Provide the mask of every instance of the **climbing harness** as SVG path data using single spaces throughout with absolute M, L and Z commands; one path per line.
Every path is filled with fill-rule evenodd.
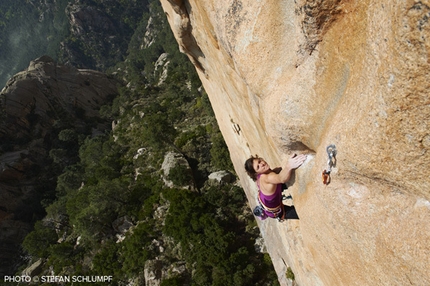
M 336 146 L 333 144 L 330 145 L 326 147 L 326 151 L 328 156 L 327 168 L 322 172 L 322 178 L 323 184 L 327 185 L 329 184 L 331 180 L 330 175 L 332 168 L 332 167 L 336 165 L 336 157 L 337 153 Z
M 284 205 L 282 201 L 288 199 L 292 199 L 291 195 L 287 196 L 286 196 L 282 194 L 282 199 L 280 203 L 279 205 L 273 208 L 266 206 L 263 202 L 260 196 L 261 191 L 259 182 L 257 179 L 258 193 L 257 195 L 258 205 L 254 208 L 253 213 L 262 220 L 266 219 L 268 216 L 263 212 L 266 211 L 271 213 L 275 216 L 272 218 L 276 218 L 279 222 L 283 222 L 285 216 Z M 288 187 L 284 182 L 281 186 L 282 191 L 283 191 L 289 188 Z
M 266 211 L 271 212 L 277 218 L 282 211 L 282 210 L 281 206 L 283 205 L 282 202 L 276 207 L 274 208 L 267 207 L 262 201 L 260 197 L 260 193 L 258 193 L 258 200 L 260 204 Z

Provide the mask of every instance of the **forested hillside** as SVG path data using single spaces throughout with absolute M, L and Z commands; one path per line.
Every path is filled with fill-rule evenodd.
M 105 71 L 122 83 L 119 87 L 119 96 L 110 100 L 100 110 L 100 121 L 112 123 L 112 128 L 102 132 L 83 134 L 77 126 L 65 125 L 57 131 L 49 154 L 51 165 L 43 167 L 45 171 L 60 170 L 51 189 L 47 188 L 42 204 L 45 210 L 34 214 L 34 230 L 28 234 L 22 244 L 25 261 L 20 270 L 38 261 L 40 265 L 36 272 L 27 273 L 31 275 L 113 275 L 112 285 L 143 285 L 147 279 L 165 285 L 276 285 L 277 278 L 268 255 L 256 252 L 254 244 L 260 233 L 248 206 L 243 191 L 234 179 L 234 172 L 225 143 L 219 130 L 208 99 L 196 73 L 186 56 L 180 53 L 158 1 L 121 1 L 83 0 L 71 2 L 52 1 L 48 15 L 52 15 L 48 31 L 58 31 L 48 35 L 53 37 L 51 49 L 58 61 L 82 68 L 92 68 Z M 24 11 L 14 0 L 10 2 L 15 4 L 2 3 L 2 14 Z M 227 171 L 223 180 L 209 179 L 209 175 L 218 171 Z M 48 7 L 34 1 L 29 1 L 35 7 Z M 88 26 L 79 26 L 78 19 L 87 21 Z M 62 12 L 67 12 L 70 19 L 66 24 Z M 178 159 L 167 164 L 169 154 Z M 11 17 L 11 21 L 17 21 L 23 16 Z M 53 49 L 59 42 L 58 50 Z

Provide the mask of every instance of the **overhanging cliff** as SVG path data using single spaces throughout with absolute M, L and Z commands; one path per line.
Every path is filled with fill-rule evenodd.
M 285 274 L 287 267 L 291 267 L 299 285 L 430 285 L 430 224 L 430 150 L 430 75 L 430 1 L 389 1 L 305 0 L 274 2 L 239 0 L 160 0 L 180 47 L 195 65 L 213 106 L 219 124 L 230 151 L 231 157 L 251 206 L 255 206 L 256 187 L 243 170 L 243 162 L 252 154 L 256 153 L 265 158 L 271 166 L 278 166 L 292 152 L 309 154 L 307 162 L 297 171 L 290 188 L 300 220 L 283 223 L 265 220 L 259 224 L 282 286 L 288 284 Z M 320 174 L 327 166 L 326 146 L 334 143 L 337 148 L 337 163 L 331 174 L 331 184 L 323 185 Z

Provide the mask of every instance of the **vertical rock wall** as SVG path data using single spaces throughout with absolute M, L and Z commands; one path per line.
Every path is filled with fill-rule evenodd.
M 208 93 L 235 167 L 248 198 L 251 208 L 255 206 L 256 187 L 243 171 L 243 162 L 252 154 L 259 154 L 273 166 L 279 166 L 292 152 L 309 154 L 307 162 L 296 172 L 289 189 L 301 220 L 281 223 L 268 220 L 259 223 L 281 284 L 287 285 L 286 268 L 291 266 L 299 285 L 430 285 L 430 279 L 430 178 L 430 1 L 396 0 L 328 0 L 265 1 L 251 0 L 160 0 L 182 51 L 188 54 L 198 71 L 205 89 Z M 330 185 L 322 184 L 321 173 L 327 166 L 326 146 L 335 144 L 338 151 L 336 167 L 332 171 Z

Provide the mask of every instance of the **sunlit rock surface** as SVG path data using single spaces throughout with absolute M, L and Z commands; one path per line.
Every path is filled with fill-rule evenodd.
M 289 189 L 301 220 L 281 224 L 273 220 L 258 221 L 282 286 L 291 283 L 285 278 L 286 267 L 291 267 L 299 285 L 430 285 L 430 120 L 430 1 L 365 0 L 361 1 L 331 0 L 264 1 L 248 0 L 160 0 L 182 51 L 187 54 L 196 67 L 212 103 L 219 124 L 230 151 L 233 162 L 252 208 L 255 204 L 256 187 L 243 171 L 243 163 L 252 153 L 261 155 L 273 166 L 278 166 L 293 152 L 310 154 L 306 163 L 297 171 Z M 323 185 L 321 174 L 327 167 L 326 146 L 336 144 L 338 161 L 332 171 L 330 185 Z

